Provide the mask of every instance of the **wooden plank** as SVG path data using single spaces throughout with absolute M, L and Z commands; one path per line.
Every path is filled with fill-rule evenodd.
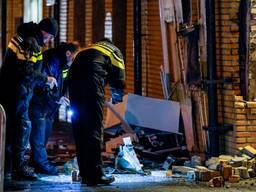
M 135 134 L 134 135 L 134 139 L 137 143 L 139 141 L 135 133 L 126 120 L 115 110 L 114 105 L 108 102 L 105 102 L 105 104 L 118 119 L 120 120 L 121 124 L 121 128 L 127 133 Z
M 169 43 L 170 61 L 171 65 L 170 67 L 171 71 L 170 72 L 170 76 L 172 77 L 172 81 L 175 82 L 180 81 L 181 77 L 180 70 L 180 62 L 178 53 L 177 42 L 177 37 L 174 23 L 170 23 L 169 25 L 168 23 L 168 32 L 169 34 L 168 39 Z
M 164 2 L 161 0 L 159 2 L 160 21 L 161 33 L 162 44 L 163 58 L 163 72 L 167 74 L 169 74 L 170 69 L 169 68 L 169 58 L 167 37 L 167 32 L 164 16 Z
M 195 145 L 194 134 L 193 130 L 192 113 L 192 107 L 191 102 L 190 100 L 190 105 L 185 104 L 181 104 L 181 114 L 183 119 L 184 125 L 184 129 L 186 141 L 188 151 L 192 151 L 192 150 Z
M 121 122 L 120 118 L 119 118 L 114 114 L 110 108 L 107 108 L 106 117 L 105 121 L 104 122 L 104 126 L 105 128 L 109 128 L 119 124 L 121 124 Z M 123 102 L 120 103 L 115 105 L 115 107 L 114 107 L 116 111 L 117 112 L 121 115 L 120 116 L 124 117 L 125 113 L 126 106 L 127 100 L 127 95 L 123 97 Z
M 187 149 L 187 146 L 178 146 L 176 147 L 165 149 L 154 151 L 154 153 L 160 154 L 165 153 L 169 153 L 175 151 L 182 151 Z
M 199 111 L 200 125 L 199 130 L 200 128 L 201 137 L 202 141 L 201 142 L 202 146 L 202 150 L 207 150 L 207 135 L 208 135 L 203 128 L 204 126 L 208 125 L 208 121 L 207 106 L 206 99 L 207 99 L 205 94 L 199 92 L 198 95 L 198 101 L 197 99 Z

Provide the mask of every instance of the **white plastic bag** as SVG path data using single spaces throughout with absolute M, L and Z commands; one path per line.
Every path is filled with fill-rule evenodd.
M 140 163 L 133 148 L 130 137 L 125 137 L 127 138 L 123 138 L 125 145 L 119 147 L 119 151 L 117 159 L 117 166 L 122 169 L 138 173 L 143 174 L 144 174 L 144 172 Z

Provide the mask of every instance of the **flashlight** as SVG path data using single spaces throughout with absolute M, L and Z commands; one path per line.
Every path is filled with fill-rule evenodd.
M 68 115 L 71 116 L 73 115 L 73 112 L 70 108 L 67 112 Z

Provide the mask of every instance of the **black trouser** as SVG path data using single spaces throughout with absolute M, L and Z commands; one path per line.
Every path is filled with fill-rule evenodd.
M 28 146 L 29 138 L 31 130 L 31 122 L 29 118 L 29 103 L 31 99 L 33 94 L 33 90 L 32 85 L 25 83 L 20 83 L 18 86 L 18 98 L 16 103 L 15 114 L 15 119 L 10 121 L 15 121 L 15 126 L 11 128 L 13 129 L 12 133 L 13 133 L 12 137 L 13 137 L 12 143 L 13 159 L 13 168 L 15 169 L 19 169 L 23 164 L 25 160 L 24 158 L 27 147 Z
M 14 115 L 15 113 L 13 109 L 13 111 L 11 110 L 9 105 L 6 104 L 6 102 L 3 102 L 3 106 L 5 110 L 6 114 L 6 133 L 5 150 L 5 170 L 5 174 L 7 174 L 11 173 L 12 169 L 12 150 L 13 132 L 13 128 L 15 125 L 15 120 L 14 122 L 15 117 Z
M 103 116 L 104 94 L 104 88 L 102 82 L 99 78 L 91 78 L 87 76 L 86 81 L 82 81 L 78 80 L 72 79 L 72 85 L 69 89 L 71 107 L 73 111 L 72 120 L 72 124 L 76 146 L 76 151 L 79 168 L 80 173 L 81 177 L 88 181 L 93 181 L 97 179 L 102 176 L 102 161 L 101 156 L 103 133 Z M 82 83 L 84 82 L 88 85 Z

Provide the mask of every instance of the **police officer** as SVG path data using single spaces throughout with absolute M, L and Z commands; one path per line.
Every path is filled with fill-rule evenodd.
M 64 82 L 67 76 L 68 71 L 74 57 L 74 55 L 78 48 L 77 44 L 71 43 L 64 43 L 64 42 L 55 48 L 49 49 L 43 52 L 43 60 L 42 73 L 48 76 L 54 77 L 57 81 L 57 86 L 52 89 L 50 89 L 48 85 L 39 85 L 35 87 L 34 94 L 30 103 L 30 116 L 32 123 L 32 129 L 30 138 L 31 154 L 31 159 L 36 172 L 51 175 L 58 175 L 58 169 L 49 163 L 46 149 L 46 145 L 49 137 L 52 131 L 53 122 L 60 105 L 62 104 L 69 105 L 69 101 L 67 97 L 64 96 L 66 92 L 66 87 L 64 87 Z
M 123 57 L 119 49 L 108 39 L 103 39 L 78 52 L 70 69 L 68 79 L 69 93 L 71 105 L 71 109 L 73 110 L 72 123 L 76 147 L 76 151 L 80 174 L 82 178 L 82 182 L 90 186 L 94 186 L 98 184 L 108 184 L 113 182 L 114 178 L 112 175 L 108 176 L 103 173 L 101 156 L 103 131 L 103 122 L 104 88 L 109 82 L 112 98 L 112 102 L 115 103 L 121 102 L 123 96 L 125 83 L 124 82 L 125 75 L 124 77 L 125 70 Z
M 0 97 L 0 101 L 4 108 L 7 116 L 6 133 L 6 160 L 5 171 L 6 175 L 12 171 L 12 178 L 14 179 L 37 180 L 37 175 L 32 172 L 28 167 L 25 158 L 25 154 L 29 139 L 31 128 L 31 124 L 28 113 L 29 103 L 33 94 L 34 85 L 47 83 L 52 86 L 57 83 L 55 78 L 46 76 L 41 73 L 42 58 L 42 54 L 40 50 L 43 45 L 47 43 L 57 35 L 58 27 L 56 20 L 52 18 L 45 18 L 38 24 L 32 22 L 21 24 L 17 29 L 17 33 L 9 42 L 1 69 L 0 74 L 0 86 L 1 92 Z

